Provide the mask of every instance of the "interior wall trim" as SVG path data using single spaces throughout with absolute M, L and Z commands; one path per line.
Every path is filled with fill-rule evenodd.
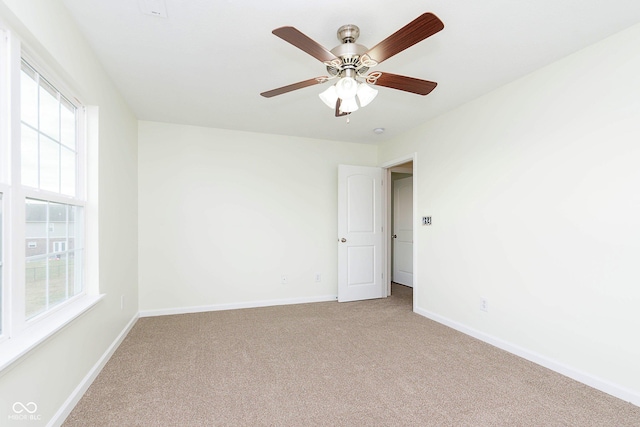
M 217 311 L 240 309 L 285 305 L 335 301 L 337 300 L 337 294 L 335 295 L 330 295 L 314 297 L 307 297 L 283 299 L 264 300 L 222 304 L 218 304 L 199 306 L 181 307 L 150 310 L 143 310 L 139 312 L 139 317 L 151 317 L 168 315 L 183 314 Z
M 414 311 L 418 314 L 470 336 L 525 359 L 608 394 L 640 407 L 640 392 L 635 391 L 603 379 L 560 362 L 525 348 L 501 339 L 481 331 L 471 328 L 465 325 L 419 307 L 416 307 Z
M 47 427 L 57 427 L 61 426 L 101 371 L 138 320 L 139 316 L 137 312 L 101 357 L 69 396 L 47 424 Z

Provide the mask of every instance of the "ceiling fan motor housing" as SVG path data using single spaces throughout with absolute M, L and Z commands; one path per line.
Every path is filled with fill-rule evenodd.
M 348 24 L 340 27 L 337 32 L 337 37 L 342 43 L 329 51 L 341 60 L 341 65 L 337 67 L 330 65 L 327 66 L 327 71 L 333 76 L 337 76 L 342 74 L 344 70 L 351 69 L 356 71 L 358 75 L 363 75 L 368 71 L 368 67 L 362 67 L 360 63 L 360 57 L 369 50 L 368 48 L 360 44 L 355 43 L 360 34 L 360 30 L 356 25 Z

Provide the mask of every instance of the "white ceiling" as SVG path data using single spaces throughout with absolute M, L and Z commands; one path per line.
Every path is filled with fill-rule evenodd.
M 391 138 L 432 118 L 640 21 L 640 0 L 431 0 L 358 0 L 311 3 L 298 0 L 165 0 L 168 18 L 143 15 L 138 0 L 63 0 L 101 61 L 139 119 L 164 122 L 353 142 L 372 143 Z M 317 96 L 328 84 L 310 87 L 268 99 L 260 96 L 261 92 L 327 74 L 322 63 L 272 34 L 273 29 L 283 26 L 293 26 L 328 49 L 339 45 L 335 30 L 343 24 L 357 24 L 362 32 L 357 42 L 370 48 L 424 12 L 433 12 L 445 23 L 444 30 L 380 64 L 374 69 L 438 82 L 438 87 L 426 97 L 382 87 L 377 98 L 368 106 L 352 114 L 349 124 L 324 105 Z M 387 129 L 381 136 L 372 132 L 377 126 Z

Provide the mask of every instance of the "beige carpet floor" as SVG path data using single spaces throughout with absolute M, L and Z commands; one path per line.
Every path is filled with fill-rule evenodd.
M 65 426 L 470 426 L 640 426 L 640 408 L 615 398 L 415 314 L 411 310 L 411 289 L 394 284 L 392 297 L 386 299 L 347 303 L 331 302 L 145 318 L 139 320 L 65 422 Z

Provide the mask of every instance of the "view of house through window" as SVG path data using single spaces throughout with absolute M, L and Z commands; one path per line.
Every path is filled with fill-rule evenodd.
M 82 217 L 82 207 L 61 204 L 31 199 L 27 199 L 26 208 L 26 264 L 25 277 L 26 303 L 25 312 L 27 319 L 31 318 L 68 299 L 82 292 L 82 222 L 77 220 Z M 50 232 L 50 224 L 55 224 L 54 231 Z

